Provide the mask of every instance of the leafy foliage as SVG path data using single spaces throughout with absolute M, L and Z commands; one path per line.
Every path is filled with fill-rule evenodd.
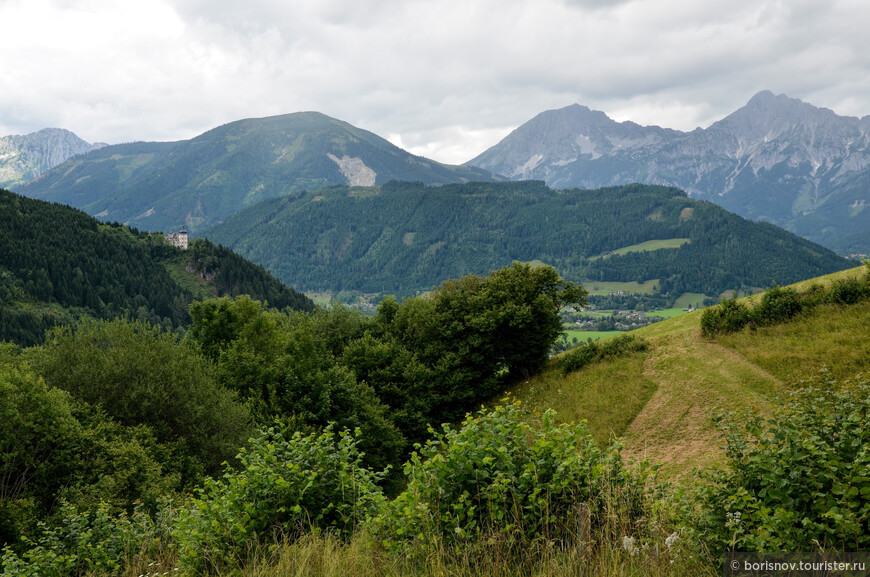
M 225 387 L 238 393 L 260 423 L 267 423 L 276 418 L 293 418 L 297 427 L 324 427 L 333 422 L 340 428 L 363 430 L 362 447 L 367 454 L 367 464 L 380 468 L 399 462 L 399 456 L 404 440 L 387 415 L 385 408 L 369 386 L 359 382 L 347 368 L 337 363 L 318 329 L 321 325 L 314 317 L 301 313 L 267 311 L 260 302 L 244 297 L 236 299 L 223 298 L 194 304 L 190 309 L 194 322 L 189 333 L 205 354 L 216 361 L 218 381 Z
M 610 339 L 585 343 L 573 349 L 559 357 L 559 363 L 564 374 L 577 370 L 587 365 L 610 358 L 617 357 L 636 352 L 646 351 L 649 345 L 643 338 L 628 334 L 623 334 Z
M 870 408 L 870 381 L 837 384 L 823 377 L 796 393 L 769 418 L 756 413 L 720 416 L 717 421 L 727 444 L 727 467 L 709 475 L 710 483 L 700 497 L 701 513 L 698 529 L 715 550 L 753 551 L 850 550 L 865 550 L 870 544 L 870 431 L 866 424 Z
M 563 281 L 552 267 L 534 267 L 521 263 L 515 263 L 484 276 L 470 275 L 443 283 L 428 295 L 407 299 L 400 303 L 390 297 L 381 302 L 368 337 L 349 344 L 341 359 L 361 379 L 365 380 L 392 409 L 398 411 L 405 426 L 404 432 L 412 441 L 422 441 L 428 424 L 452 421 L 497 393 L 505 375 L 523 377 L 537 370 L 546 362 L 550 349 L 562 330 L 559 309 L 569 303 L 585 303 L 586 291 L 570 282 Z
M 304 436 L 298 431 L 291 434 L 280 422 L 252 440 L 250 446 L 238 455 L 239 469 L 228 466 L 221 480 L 207 479 L 197 498 L 192 499 L 188 507 L 180 509 L 174 530 L 182 563 L 193 571 L 239 564 L 256 545 L 279 536 L 292 537 L 317 529 L 345 535 L 379 511 L 384 499 L 377 482 L 384 476 L 362 466 L 362 455 L 353 436 L 346 431 L 335 433 L 330 425 L 321 432 Z
M 617 446 L 603 452 L 598 449 L 584 425 L 556 424 L 553 411 L 546 412 L 539 421 L 530 420 L 515 402 L 468 416 L 457 429 L 445 424 L 442 431 L 431 431 L 432 437 L 413 454 L 404 469 L 409 481 L 406 491 L 393 500 L 375 523 L 386 545 L 399 546 L 406 540 L 425 542 L 432 540 L 460 543 L 500 534 L 517 541 L 526 543 L 542 539 L 567 539 L 584 515 L 592 526 L 603 522 L 605 480 L 613 482 L 629 515 L 639 517 L 643 508 L 646 469 L 633 471 L 624 467 Z
M 123 425 L 130 426 L 146 425 L 153 430 L 159 442 L 174 446 L 174 459 L 186 481 L 197 479 L 202 470 L 215 471 L 224 460 L 233 456 L 252 430 L 249 412 L 231 393 L 216 382 L 212 368 L 191 348 L 180 342 L 177 336 L 141 322 L 84 320 L 76 329 L 58 327 L 49 332 L 45 346 L 28 351 L 28 357 L 36 371 L 43 376 L 49 385 L 68 391 L 77 398 L 100 408 Z
M 41 522 L 41 537 L 19 557 L 10 547 L 5 549 L 2 559 L 3 577 L 75 577 L 86 574 L 119 574 L 134 556 L 142 552 L 154 537 L 154 524 L 150 516 L 137 509 L 130 517 L 126 513 L 114 514 L 106 504 L 101 504 L 92 511 L 81 511 L 67 504 L 62 507 L 60 523 L 52 528 Z
M 131 509 L 139 499 L 154 507 L 160 495 L 179 489 L 179 477 L 172 474 L 171 467 L 163 467 L 168 449 L 159 445 L 148 427 L 124 427 L 97 410 L 74 399 L 65 391 L 48 386 L 19 358 L 8 357 L 0 362 L 0 497 L 0 543 L 16 543 L 20 537 L 37 532 L 37 521 L 52 518 L 57 500 L 63 498 L 84 508 L 92 507 L 101 502 L 114 509 Z

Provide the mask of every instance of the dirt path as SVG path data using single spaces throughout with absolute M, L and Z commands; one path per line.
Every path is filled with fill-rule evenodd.
M 776 394 L 782 390 L 783 384 L 773 376 L 734 351 L 703 339 L 699 329 L 675 331 L 648 337 L 655 352 L 644 364 L 644 374 L 658 386 L 653 396 L 631 423 L 624 435 L 626 455 L 635 458 L 646 457 L 655 462 L 661 462 L 666 473 L 678 475 L 688 473 L 694 466 L 710 464 L 722 457 L 721 441 L 710 419 L 717 412 L 740 411 L 749 408 L 768 410 L 774 406 Z M 697 324 L 697 319 L 685 318 L 686 328 L 692 323 Z

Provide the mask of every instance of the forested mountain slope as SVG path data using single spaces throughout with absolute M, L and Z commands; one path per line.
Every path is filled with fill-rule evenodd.
M 336 184 L 382 184 L 392 179 L 417 180 L 430 184 L 492 179 L 489 173 L 477 168 L 446 165 L 408 153 L 375 134 L 316 112 L 301 112 L 286 115 L 237 121 L 218 127 L 190 140 L 174 142 L 149 143 L 139 142 L 109 146 L 92 154 L 73 159 L 15 190 L 29 197 L 70 204 L 102 219 L 122 222 L 136 227 L 167 232 L 185 225 L 191 232 L 215 224 L 238 210 L 262 200 L 301 190 Z
M 71 322 L 81 315 L 109 318 L 117 316 L 137 318 L 172 328 L 189 323 L 188 306 L 195 297 L 246 294 L 269 301 L 271 306 L 309 310 L 314 307 L 310 300 L 271 277 L 266 271 L 222 247 L 218 247 L 205 240 L 196 240 L 186 252 L 166 244 L 163 235 L 140 232 L 117 224 L 103 224 L 82 212 L 69 207 L 26 198 L 0 189 L 0 339 L 26 344 L 41 341 L 44 330 L 56 324 Z
M 541 261 L 554 267 L 570 281 L 659 281 L 659 292 L 676 296 L 689 291 L 716 297 L 724 290 L 770 286 L 773 282 L 784 284 L 849 267 L 851 263 L 826 249 L 769 224 L 750 222 L 708 202 L 694 200 L 675 188 L 635 185 L 594 190 L 554 191 L 538 180 L 509 183 L 470 183 L 426 188 L 420 183 L 391 182 L 379 187 L 335 187 L 268 200 L 237 214 L 204 234 L 209 238 L 230 247 L 300 289 L 410 293 L 429 289 L 443 279 L 474 273 L 483 274 L 516 261 Z M 668 240 L 670 248 L 613 252 L 652 240 Z

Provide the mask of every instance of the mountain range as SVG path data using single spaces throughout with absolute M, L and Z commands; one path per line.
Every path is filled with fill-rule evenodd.
M 174 142 L 140 142 L 109 146 L 86 155 L 73 158 L 15 190 L 29 197 L 69 204 L 102 219 L 126 223 L 139 228 L 168 231 L 185 226 L 192 233 L 217 223 L 238 210 L 264 200 L 303 190 L 311 190 L 334 184 L 377 185 L 392 180 L 418 181 L 429 184 L 493 179 L 488 172 L 472 167 L 446 165 L 410 154 L 377 135 L 316 112 L 301 112 L 281 116 L 237 121 L 218 127 L 190 140 Z
M 842 253 L 870 250 L 870 160 L 870 116 L 859 118 L 840 116 L 827 109 L 814 107 L 799 100 L 765 91 L 756 94 L 745 106 L 707 128 L 686 132 L 613 120 L 602 113 L 577 104 L 544 112 L 522 125 L 497 144 L 467 163 L 514 180 L 541 179 L 553 188 L 593 188 L 637 182 L 679 187 L 695 198 L 708 200 L 749 219 L 768 221 Z
M 688 132 L 612 120 L 605 114 L 577 104 L 537 115 L 485 152 L 461 166 L 446 165 L 408 153 L 375 134 L 313 111 L 227 123 L 190 140 L 174 142 L 137 142 L 103 147 L 85 154 L 88 145 L 78 149 L 51 135 L 72 133 L 54 130 L 39 132 L 41 157 L 54 163 L 72 154 L 77 154 L 25 184 L 12 185 L 15 190 L 27 196 L 69 204 L 100 218 L 151 230 L 205 230 L 238 211 L 266 199 L 332 185 L 380 185 L 392 180 L 418 181 L 428 185 L 477 181 L 537 179 L 556 189 L 605 187 L 635 182 L 678 187 L 694 198 L 711 201 L 746 218 L 772 223 L 843 254 L 870 253 L 870 118 L 844 117 L 793 98 L 764 91 L 753 96 L 745 106 L 707 128 Z M 12 170 L 0 160 L 0 170 Z

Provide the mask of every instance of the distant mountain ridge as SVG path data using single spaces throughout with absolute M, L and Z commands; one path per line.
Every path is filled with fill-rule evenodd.
M 490 149 L 466 163 L 512 179 L 541 179 L 554 188 L 593 188 L 637 182 L 679 187 L 694 197 L 708 200 L 750 219 L 768 221 L 841 252 L 860 249 L 870 251 L 870 192 L 870 116 L 859 118 L 840 116 L 827 109 L 814 107 L 799 100 L 765 91 L 756 94 L 745 106 L 707 128 L 687 132 L 611 120 L 605 114 L 577 104 L 562 109 L 543 112 L 521 126 Z
M 316 112 L 301 112 L 280 116 L 241 120 L 218 127 L 187 141 L 152 143 L 141 142 L 110 146 L 83 157 L 76 157 L 25 185 L 16 188 L 16 192 L 35 198 L 69 204 L 101 218 L 151 230 L 170 231 L 183 225 L 193 232 L 215 224 L 241 209 L 265 199 L 336 184 L 377 185 L 393 180 L 420 181 L 428 185 L 493 179 L 488 172 L 472 167 L 446 165 L 408 153 L 375 134 Z
M 25 135 L 13 135 L 0 137 L 0 188 L 9 188 L 21 185 L 71 158 L 107 146 L 103 143 L 90 144 L 68 130 L 57 128 L 47 128 L 36 132 Z
M 627 282 L 657 281 L 660 294 L 702 293 L 716 299 L 726 290 L 760 289 L 774 283 L 785 284 L 855 265 L 827 249 L 767 223 L 752 223 L 711 203 L 694 199 L 674 188 L 638 184 L 594 190 L 552 190 L 540 181 L 473 183 L 425 187 L 420 183 L 393 182 L 374 188 L 339 186 L 264 201 L 235 214 L 203 235 L 264 266 L 278 278 L 303 290 L 386 292 L 406 295 L 430 289 L 445 279 L 473 273 L 484 274 L 517 261 L 540 261 L 554 266 L 565 279 L 581 283 L 587 280 Z M 655 250 L 627 249 L 651 241 L 668 241 Z

